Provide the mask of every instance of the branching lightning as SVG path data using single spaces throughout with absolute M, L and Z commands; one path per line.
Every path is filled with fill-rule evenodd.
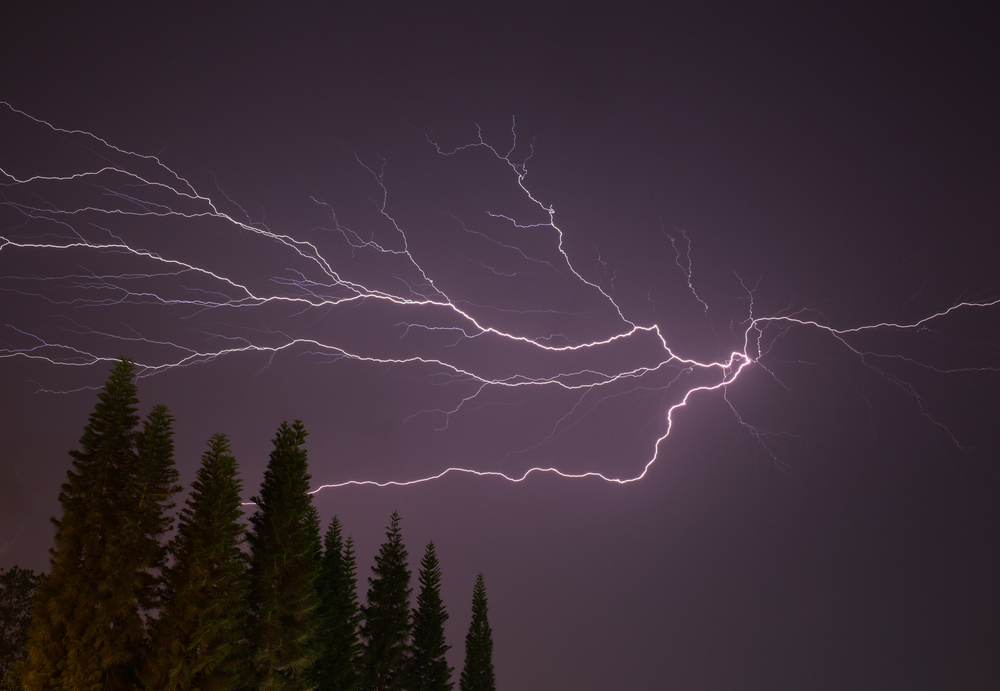
M 922 413 L 958 446 L 959 440 L 931 414 L 916 389 L 884 365 L 899 360 L 942 374 L 958 371 L 861 345 L 863 334 L 878 331 L 919 332 L 957 312 L 997 308 L 1000 299 L 962 301 L 914 321 L 834 328 L 810 310 L 755 316 L 751 291 L 748 318 L 736 328 L 735 347 L 721 357 L 702 361 L 675 351 L 661 325 L 630 317 L 611 285 L 592 277 L 571 257 L 553 207 L 538 199 L 526 182 L 532 151 L 519 144 L 513 126 L 507 151 L 487 143 L 480 130 L 478 140 L 449 150 L 427 136 L 428 145 L 443 158 L 482 153 L 510 175 L 528 211 L 486 210 L 488 222 L 508 227 L 517 238 L 532 237 L 532 249 L 443 211 L 442 215 L 462 232 L 513 259 L 504 265 L 478 256 L 469 260 L 498 281 L 537 272 L 555 276 L 578 295 L 582 309 L 558 309 L 542 302 L 515 308 L 468 299 L 428 267 L 427 251 L 392 206 L 384 161 L 374 166 L 356 154 L 355 162 L 375 187 L 374 207 L 381 230 L 364 232 L 348 226 L 328 202 L 312 198 L 327 220 L 323 238 L 336 237 L 348 256 L 338 258 L 322 241 L 301 239 L 252 221 L 243 209 L 223 193 L 217 201 L 155 156 L 126 151 L 89 132 L 63 129 L 4 104 L 9 114 L 85 152 L 77 169 L 49 174 L 25 173 L 0 166 L 0 290 L 27 303 L 39 301 L 75 312 L 58 330 L 75 338 L 75 345 L 18 323 L 7 323 L 0 359 L 25 359 L 62 367 L 91 368 L 108 362 L 132 344 L 146 346 L 150 355 L 136 362 L 143 378 L 250 353 L 272 359 L 285 353 L 308 354 L 320 360 L 364 363 L 375 368 L 409 368 L 446 392 L 444 404 L 413 411 L 404 422 L 446 431 L 455 416 L 473 406 L 507 405 L 489 393 L 561 390 L 570 400 L 554 415 L 545 433 L 512 454 L 535 451 L 574 431 L 601 405 L 631 392 L 654 392 L 663 400 L 659 427 L 648 436 L 648 453 L 627 472 L 560 470 L 560 459 L 514 473 L 454 466 L 425 477 L 389 481 L 351 480 L 319 486 L 315 490 L 353 485 L 406 486 L 460 473 L 520 482 L 537 473 L 626 484 L 643 479 L 660 456 L 680 410 L 697 397 L 717 393 L 728 403 L 727 390 L 751 367 L 771 373 L 765 361 L 774 342 L 790 329 L 809 329 L 826 335 L 867 367 L 914 399 Z M 317 327 L 355 310 L 381 305 L 391 314 L 379 328 L 396 332 L 394 343 L 381 336 L 375 347 L 362 338 L 316 335 Z M 184 339 L 154 335 L 142 324 L 104 323 L 100 314 L 121 306 L 137 307 L 186 326 L 192 335 Z M 688 292 L 707 316 L 710 304 L 694 289 L 691 239 L 683 231 L 669 240 Z M 472 357 L 466 350 L 482 345 L 492 352 L 506 348 L 511 353 L 502 361 Z M 767 433 L 753 427 L 732 406 L 734 415 L 767 449 Z M 368 278 L 355 275 L 353 260 L 380 267 Z M 995 374 L 1000 368 L 990 363 L 960 370 Z M 574 319 L 585 324 L 568 331 L 560 326 Z M 514 318 L 531 323 L 522 329 L 509 326 Z M 281 311 L 280 322 L 270 317 L 273 308 Z

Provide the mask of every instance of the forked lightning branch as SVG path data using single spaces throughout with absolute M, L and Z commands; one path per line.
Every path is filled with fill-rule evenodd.
M 513 474 L 481 465 L 477 459 L 427 475 L 378 481 L 361 478 L 317 487 L 409 485 L 461 473 L 521 482 L 538 473 L 624 484 L 641 480 L 655 463 L 678 420 L 678 411 L 700 396 L 722 396 L 752 367 L 768 368 L 767 355 L 776 338 L 791 329 L 815 330 L 910 397 L 925 411 L 919 392 L 887 365 L 902 359 L 946 376 L 951 369 L 863 346 L 865 332 L 917 333 L 956 312 L 979 312 L 994 320 L 1000 299 L 962 301 L 907 323 L 884 322 L 835 328 L 805 310 L 759 316 L 751 306 L 734 339 L 736 347 L 719 359 L 699 360 L 674 350 L 662 326 L 631 317 L 610 288 L 575 262 L 554 208 L 534 194 L 527 179 L 532 149 L 518 144 L 513 126 L 508 150 L 492 145 L 483 137 L 449 150 L 427 137 L 430 150 L 456 164 L 473 155 L 504 171 L 523 199 L 518 211 L 490 208 L 485 214 L 492 228 L 508 226 L 511 238 L 477 228 L 477 219 L 451 219 L 515 265 L 553 274 L 604 315 L 598 337 L 577 335 L 593 332 L 591 315 L 567 313 L 539 303 L 500 313 L 469 299 L 428 268 L 425 246 L 394 210 L 384 168 L 355 155 L 358 174 L 369 178 L 380 231 L 366 230 L 341 222 L 335 205 L 321 202 L 330 233 L 346 251 L 331 253 L 325 244 L 258 222 L 223 192 L 202 190 L 158 156 L 128 151 L 93 133 L 63 128 L 4 104 L 5 113 L 76 153 L 58 170 L 15 168 L 0 160 L 0 287 L 10 301 L 56 307 L 74 316 L 52 331 L 7 317 L 0 358 L 35 360 L 54 367 L 90 370 L 95 388 L 119 353 L 133 354 L 143 378 L 256 353 L 272 358 L 309 354 L 321 362 L 351 362 L 376 372 L 406 367 L 438 384 L 445 398 L 409 415 L 444 431 L 460 423 L 460 413 L 499 391 L 513 391 L 522 398 L 557 388 L 569 396 L 546 433 L 524 444 L 534 449 L 575 431 L 599 403 L 636 391 L 670 391 L 658 425 L 644 442 L 645 454 L 625 474 L 612 468 L 577 473 L 560 466 L 560 457 Z M 394 315 L 382 327 L 400 332 L 392 351 L 364 345 L 364 340 L 296 333 L 286 327 L 288 319 L 330 323 L 363 307 L 380 304 Z M 711 309 L 694 288 L 690 240 L 673 236 L 666 266 L 682 273 L 689 299 Z M 175 323 L 186 337 L 148 333 L 141 318 L 133 324 L 101 316 L 124 308 Z M 481 345 L 491 350 L 510 348 L 509 363 L 532 362 L 520 372 L 515 365 L 499 373 L 466 352 Z M 214 244 L 243 243 L 272 273 L 254 276 L 255 266 L 235 263 L 230 252 L 211 250 Z M 553 320 L 546 328 L 546 315 L 591 320 L 571 335 Z M 483 256 L 474 260 L 495 279 L 517 274 Z M 203 262 L 183 247 L 187 237 L 206 243 Z M 208 314 L 212 328 L 190 338 L 194 317 Z M 367 281 L 350 262 L 384 266 Z M 999 371 L 995 362 L 963 368 L 991 377 Z M 766 436 L 748 425 L 734 407 L 733 414 L 766 445 Z M 524 315 L 523 330 L 509 318 Z M 624 356 L 635 345 L 643 356 Z M 530 248 L 517 240 L 530 236 Z M 244 328 L 248 318 L 259 328 Z

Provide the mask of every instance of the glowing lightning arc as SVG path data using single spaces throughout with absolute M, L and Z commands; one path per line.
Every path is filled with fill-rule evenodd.
M 865 364 L 921 402 L 908 384 L 872 361 L 886 355 L 867 351 L 849 342 L 853 335 L 876 330 L 917 330 L 956 311 L 996 307 L 1000 299 L 962 302 L 908 324 L 887 322 L 844 329 L 833 328 L 803 313 L 754 316 L 752 302 L 740 349 L 719 360 L 701 361 L 675 353 L 658 324 L 641 324 L 629 317 L 610 291 L 578 269 L 568 252 L 553 208 L 540 201 L 526 185 L 528 156 L 514 159 L 518 144 L 513 125 L 511 148 L 505 152 L 487 143 L 480 130 L 477 141 L 449 150 L 426 136 L 435 153 L 449 158 L 471 150 L 482 150 L 509 170 L 536 220 L 517 220 L 523 216 L 489 211 L 489 218 L 512 229 L 551 236 L 549 258 L 539 258 L 519 245 L 462 225 L 463 231 L 513 254 L 517 262 L 566 277 L 615 324 L 598 337 L 581 338 L 556 332 L 517 333 L 484 316 L 489 311 L 457 298 L 418 261 L 403 225 L 391 210 L 383 169 L 354 158 L 375 184 L 377 215 L 389 233 L 359 233 L 341 222 L 331 206 L 315 199 L 349 251 L 381 259 L 391 264 L 376 281 L 362 281 L 337 268 L 319 244 L 286 234 L 233 214 L 155 156 L 126 151 L 89 132 L 63 129 L 2 103 L 13 117 L 73 141 L 94 154 L 88 168 L 54 175 L 16 174 L 0 167 L 1 208 L 5 210 L 0 256 L 85 253 L 102 266 L 123 260 L 134 263 L 128 273 L 88 270 L 81 273 L 15 274 L 0 277 L 0 290 L 58 305 L 93 309 L 132 305 L 184 311 L 184 318 L 208 312 L 242 313 L 277 306 L 293 309 L 293 315 L 379 303 L 425 317 L 398 322 L 410 332 L 448 336 L 451 340 L 434 355 L 415 347 L 410 354 L 379 354 L 309 336 L 294 336 L 272 329 L 253 338 L 246 333 L 210 333 L 201 344 L 110 332 L 102 327 L 74 324 L 75 333 L 101 342 L 137 342 L 156 347 L 161 358 L 137 363 L 142 377 L 245 353 L 263 353 L 271 357 L 293 350 L 376 365 L 428 367 L 446 381 L 472 386 L 451 408 L 420 411 L 450 417 L 491 390 L 555 388 L 585 396 L 591 392 L 612 391 L 615 385 L 687 388 L 665 411 L 662 426 L 650 441 L 651 451 L 638 473 L 617 477 L 597 471 L 567 472 L 554 467 L 531 467 L 519 474 L 452 466 L 427 477 L 403 481 L 354 480 L 322 485 L 312 491 L 352 485 L 401 486 L 427 482 L 457 473 L 521 482 L 533 474 L 547 473 L 570 479 L 593 478 L 622 485 L 643 479 L 659 457 L 661 446 L 673 430 L 675 413 L 697 394 L 724 390 L 767 353 L 767 329 L 810 328 L 829 334 Z M 245 268 L 211 268 L 170 249 L 152 249 L 131 238 L 134 224 L 166 222 L 214 224 L 271 247 L 298 263 L 268 280 L 246 274 Z M 647 362 L 626 367 L 587 363 L 553 372 L 511 371 L 497 375 L 449 353 L 457 343 L 496 341 L 546 355 L 594 356 L 633 342 L 652 340 L 657 354 Z M 46 339 L 30 329 L 7 324 L 26 344 L 0 347 L 1 359 L 24 358 L 67 367 L 88 367 L 115 359 L 94 349 Z M 692 284 L 690 241 L 685 233 L 683 246 L 670 239 L 691 296 L 709 311 Z M 550 438 L 560 433 L 584 398 L 553 425 Z M 514 273 L 478 262 L 498 278 Z M 971 368 L 996 373 L 997 367 Z M 221 339 L 224 347 L 206 347 Z

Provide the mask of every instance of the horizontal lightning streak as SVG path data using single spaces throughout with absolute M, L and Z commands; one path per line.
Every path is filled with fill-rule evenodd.
M 658 324 L 639 324 L 625 316 L 625 310 L 600 283 L 586 278 L 570 258 L 552 206 L 543 204 L 526 186 L 527 166 L 533 150 L 521 162 L 512 158 L 518 145 L 512 122 L 512 147 L 504 153 L 486 142 L 480 129 L 477 142 L 445 150 L 427 134 L 426 139 L 442 157 L 481 148 L 509 168 L 522 195 L 543 215 L 545 222 L 523 222 L 507 214 L 487 210 L 488 216 L 513 228 L 551 234 L 562 272 L 570 274 L 580 290 L 595 296 L 617 319 L 618 326 L 599 338 L 555 345 L 554 335 L 530 336 L 489 324 L 440 287 L 414 256 L 406 233 L 389 208 L 389 193 L 384 180 L 384 161 L 376 168 L 354 158 L 380 189 L 375 209 L 396 233 L 390 242 L 363 235 L 341 224 L 330 204 L 314 199 L 352 251 L 405 259 L 415 278 L 394 277 L 407 287 L 403 294 L 343 278 L 315 244 L 231 216 L 158 157 L 123 150 L 86 131 L 62 129 L 3 103 L 12 113 L 62 135 L 85 138 L 92 145 L 107 148 L 100 167 L 64 175 L 16 175 L 0 168 L 0 187 L 12 192 L 43 184 L 69 185 L 84 182 L 104 190 L 104 206 L 90 204 L 69 208 L 0 198 L 0 205 L 30 221 L 52 222 L 58 228 L 69 228 L 71 237 L 45 241 L 0 236 L 0 256 L 18 252 L 117 254 L 163 266 L 157 272 L 93 273 L 0 277 L 0 290 L 45 300 L 54 305 L 97 307 L 134 304 L 184 308 L 191 312 L 258 309 L 268 305 L 290 305 L 302 311 L 340 308 L 373 301 L 411 310 L 433 310 L 458 321 L 460 325 L 415 321 L 395 322 L 406 339 L 412 330 L 449 333 L 455 337 L 447 348 L 463 341 L 488 337 L 543 353 L 578 353 L 597 351 L 651 336 L 659 353 L 657 362 L 609 371 L 587 366 L 538 377 L 523 372 L 494 377 L 443 357 L 417 355 L 402 357 L 375 356 L 313 338 L 292 337 L 267 329 L 266 336 L 283 340 L 278 345 L 255 342 L 250 337 L 213 335 L 231 342 L 227 347 L 205 350 L 162 339 L 118 335 L 78 325 L 73 333 L 166 347 L 176 354 L 162 362 L 138 363 L 140 376 L 150 376 L 243 353 L 266 353 L 270 360 L 281 352 L 298 350 L 328 357 L 388 366 L 427 366 L 456 382 L 472 383 L 475 392 L 459 398 L 453 408 L 418 411 L 407 419 L 430 413 L 444 415 L 445 421 L 490 388 L 554 387 L 569 391 L 599 391 L 619 382 L 639 382 L 670 367 L 678 370 L 668 386 L 677 384 L 682 374 L 697 372 L 710 376 L 713 381 L 690 386 L 679 400 L 667 408 L 661 433 L 650 441 L 650 454 L 637 473 L 618 476 L 596 471 L 573 473 L 553 467 L 534 466 L 519 474 L 451 466 L 433 475 L 409 480 L 352 480 L 322 485 L 311 491 L 352 486 L 406 486 L 429 482 L 454 473 L 522 482 L 534 474 L 552 474 L 569 479 L 593 478 L 623 485 L 643 479 L 660 456 L 662 445 L 674 429 L 675 413 L 700 394 L 725 390 L 766 353 L 763 344 L 767 327 L 816 329 L 831 336 L 870 368 L 917 400 L 922 414 L 954 436 L 927 413 L 922 399 L 908 383 L 871 362 L 878 358 L 897 358 L 942 373 L 958 371 L 933 367 L 904 356 L 866 351 L 848 342 L 851 335 L 878 330 L 917 330 L 956 311 L 999 306 L 1000 299 L 962 302 L 908 324 L 888 322 L 838 329 L 798 315 L 753 316 L 753 290 L 741 348 L 718 361 L 700 361 L 674 352 Z M 87 239 L 87 232 L 71 223 L 92 218 L 211 220 L 267 240 L 321 274 L 320 281 L 295 268 L 269 282 L 281 290 L 268 293 L 216 270 L 129 243 L 102 228 L 115 242 Z M 115 359 L 59 342 L 52 342 L 8 323 L 10 329 L 32 339 L 29 347 L 0 347 L 0 359 L 25 358 L 62 366 L 90 366 Z M 161 291 L 130 288 L 128 282 L 179 277 L 211 281 L 218 289 L 176 285 L 173 289 L 186 297 L 170 297 Z M 683 247 L 670 235 L 670 242 L 690 293 L 707 315 L 709 307 L 692 284 L 691 240 L 682 230 Z M 472 229 L 456 218 L 466 231 L 534 265 L 556 270 L 555 264 L 529 255 L 521 248 Z M 115 156 L 153 168 L 156 177 L 106 160 Z M 45 293 L 48 285 L 76 290 L 70 298 L 54 297 Z M 172 195 L 187 211 L 147 197 L 154 193 Z M 115 179 L 129 181 L 129 193 L 109 187 Z M 747 424 L 733 408 L 735 418 L 761 440 L 763 433 Z M 556 310 L 501 310 L 501 312 L 555 314 Z M 998 367 L 969 367 L 960 371 L 1000 372 Z M 552 428 L 574 414 L 576 406 Z M 478 262 L 496 275 L 507 275 Z

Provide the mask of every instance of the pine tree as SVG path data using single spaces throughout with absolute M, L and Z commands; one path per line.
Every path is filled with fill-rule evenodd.
M 417 597 L 417 607 L 413 613 L 413 636 L 409 691 L 450 691 L 454 686 L 450 679 L 453 668 L 449 667 L 445 655 L 450 646 L 445 643 L 444 625 L 448 617 L 440 595 L 441 571 L 434 547 L 434 543 L 430 542 L 421 561 L 419 573 L 420 590 Z
M 130 484 L 127 494 L 134 508 L 126 513 L 128 529 L 133 532 L 125 547 L 126 552 L 133 565 L 128 571 L 138 573 L 139 606 L 145 611 L 156 610 L 162 605 L 162 577 L 168 550 L 163 538 L 174 521 L 169 512 L 175 505 L 171 498 L 182 489 L 176 484 L 179 476 L 174 464 L 173 418 L 166 406 L 156 405 L 143 423 L 143 428 L 137 437 L 135 466 L 127 480 Z
M 465 664 L 460 680 L 460 691 L 496 691 L 492 654 L 493 645 L 492 634 L 488 621 L 488 608 L 483 576 L 480 572 L 477 578 L 473 594 L 472 608 L 473 612 L 472 619 L 466 639 L 466 649 Z
M 133 689 L 137 683 L 139 668 L 148 652 L 147 626 L 140 614 L 158 610 L 162 605 L 162 570 L 165 564 L 167 551 L 162 539 L 173 521 L 167 511 L 173 508 L 172 496 L 180 490 L 173 457 L 173 417 L 165 406 L 159 405 L 153 408 L 136 437 L 134 453 L 128 455 L 128 462 L 120 468 L 119 495 L 114 501 L 114 508 L 107 520 L 108 532 L 105 538 L 107 562 L 113 567 L 104 571 L 97 588 L 109 594 L 106 605 L 123 613 L 124 627 L 113 621 L 111 627 L 120 629 L 110 640 L 117 640 L 120 647 L 105 655 L 105 689 Z
M 253 685 L 261 691 L 283 690 L 303 691 L 314 687 L 311 668 L 318 656 L 319 599 L 317 594 L 320 548 L 318 516 L 308 493 L 310 476 L 307 471 L 307 454 L 303 446 L 307 433 L 300 420 L 292 424 L 282 423 L 273 441 L 274 446 L 259 496 L 253 499 L 259 508 L 250 519 L 252 530 L 248 537 L 251 547 L 250 637 L 252 649 Z
M 115 691 L 133 687 L 146 633 L 142 611 L 157 606 L 157 570 L 162 564 L 163 550 L 158 540 L 170 522 L 163 514 L 174 491 L 171 418 L 165 408 L 156 407 L 139 434 L 133 362 L 122 357 L 114 366 L 80 440 L 81 449 L 72 451 L 73 466 L 59 496 L 63 511 L 62 520 L 53 519 L 56 531 L 49 575 L 40 588 L 29 634 L 28 661 L 22 673 L 26 690 L 69 689 L 76 691 Z
M 39 585 L 41 577 L 28 569 L 23 569 L 15 565 L 8 570 L 0 569 L 0 691 L 20 691 L 21 687 L 19 676 L 20 666 L 25 661 L 28 629 L 31 619 L 34 595 Z
M 402 542 L 398 513 L 393 512 L 386 542 L 382 544 L 373 569 L 375 576 L 370 578 L 366 605 L 361 609 L 365 620 L 361 628 L 364 645 L 362 656 L 362 688 L 366 691 L 388 691 L 406 688 L 411 624 L 409 604 L 410 586 L 410 572 L 407 565 L 407 553 Z
M 212 437 L 181 515 L 176 536 L 170 545 L 174 563 L 167 571 L 165 582 L 165 603 L 153 631 L 153 644 L 142 673 L 142 681 L 146 688 L 167 691 L 198 689 L 202 691 L 226 691 L 237 688 L 245 673 L 245 613 L 247 589 L 246 559 L 241 549 L 246 533 L 240 497 L 242 485 L 237 478 L 237 464 L 225 435 L 217 434 Z
M 321 638 L 323 652 L 314 669 L 317 687 L 321 691 L 353 691 L 359 687 L 360 681 L 358 670 L 360 647 L 358 632 L 360 614 L 356 591 L 356 564 L 352 538 L 343 539 L 339 519 L 335 516 L 331 522 L 325 537 L 319 592 L 321 597 L 323 618 Z

